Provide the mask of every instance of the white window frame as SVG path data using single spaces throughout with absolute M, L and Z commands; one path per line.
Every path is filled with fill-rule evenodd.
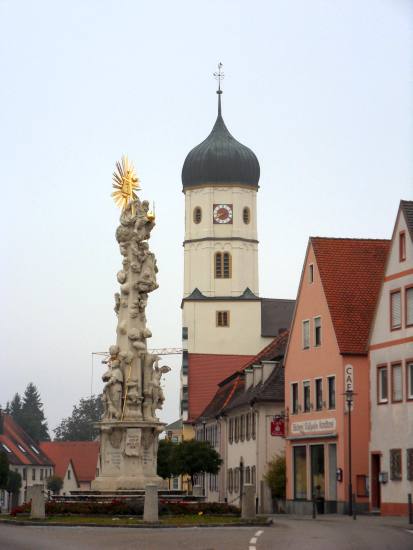
M 310 319 L 304 319 L 302 322 L 302 349 L 305 350 L 310 349 L 311 345 L 311 324 Z M 305 345 L 305 327 L 307 322 L 308 324 L 308 346 Z
M 379 404 L 389 403 L 389 392 L 390 388 L 389 369 L 388 365 L 381 364 L 378 365 L 376 370 L 377 374 L 377 400 Z M 381 374 L 384 370 L 386 372 L 387 380 L 387 397 L 383 398 L 382 391 L 382 378 Z
M 319 411 L 323 410 L 325 401 L 323 398 L 324 398 L 324 396 L 323 377 L 318 377 L 314 378 L 314 390 L 315 406 L 314 411 Z M 321 407 L 319 410 L 317 407 L 317 381 L 320 380 L 321 382 Z
M 336 380 L 336 376 L 337 375 L 333 374 L 332 375 L 328 375 L 326 376 L 327 382 L 327 387 L 326 394 L 327 400 L 326 398 L 327 406 L 328 410 L 336 410 L 337 408 L 337 391 Z M 330 398 L 329 383 L 329 379 L 330 379 L 333 378 L 335 379 L 334 389 L 335 387 L 335 402 L 334 407 L 330 407 Z
M 311 380 L 309 379 L 304 379 L 306 380 L 302 380 L 302 393 L 303 399 L 302 404 L 303 402 L 302 411 L 303 413 L 307 413 L 312 412 L 311 390 Z M 304 388 L 306 383 L 308 383 L 309 393 L 309 408 L 307 411 L 305 408 L 305 393 Z
M 408 400 L 413 400 L 413 359 L 410 359 L 406 360 L 406 379 L 407 383 L 406 394 Z M 412 391 L 410 391 L 410 388 L 412 388 Z
M 313 317 L 313 333 L 314 343 L 314 347 L 320 347 L 322 344 L 322 319 L 321 315 L 320 315 Z M 319 320 L 320 322 L 320 327 L 319 325 L 320 331 L 320 342 L 321 343 L 317 344 L 316 339 L 316 320 Z

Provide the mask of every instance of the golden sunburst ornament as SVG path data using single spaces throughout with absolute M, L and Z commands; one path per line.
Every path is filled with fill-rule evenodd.
M 137 199 L 136 190 L 140 189 L 138 177 L 132 164 L 126 155 L 121 157 L 121 161 L 116 162 L 116 166 L 117 170 L 113 173 L 113 187 L 115 190 L 112 194 L 116 205 L 124 211 L 130 203 L 132 206 L 132 215 L 133 213 L 133 201 Z

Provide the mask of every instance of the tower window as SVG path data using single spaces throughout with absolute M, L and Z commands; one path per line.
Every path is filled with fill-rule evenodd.
M 250 209 L 248 207 L 244 207 L 243 212 L 243 221 L 245 224 L 249 224 L 250 222 Z
M 194 223 L 198 224 L 201 222 L 202 218 L 202 211 L 200 207 L 196 207 L 193 212 L 193 219 Z
M 231 278 L 231 269 L 232 265 L 231 258 L 231 254 L 227 252 L 222 253 L 218 251 L 215 255 L 215 278 Z
M 216 326 L 219 327 L 229 327 L 229 311 L 217 311 L 216 314 Z

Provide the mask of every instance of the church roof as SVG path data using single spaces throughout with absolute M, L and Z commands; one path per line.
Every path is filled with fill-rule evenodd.
M 210 134 L 205 140 L 190 151 L 185 160 L 182 171 L 182 182 L 184 191 L 187 187 L 201 186 L 207 184 L 222 184 L 234 186 L 245 186 L 258 188 L 258 183 L 260 175 L 260 168 L 258 160 L 253 151 L 235 139 L 228 130 L 222 117 L 221 108 L 221 91 L 218 90 L 218 115 L 214 126 Z

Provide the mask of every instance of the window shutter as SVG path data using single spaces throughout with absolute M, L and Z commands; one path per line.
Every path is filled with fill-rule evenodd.
M 399 292 L 395 292 L 391 294 L 391 325 L 392 329 L 401 327 L 401 295 L 400 290 Z
M 411 288 L 406 289 L 406 324 L 409 325 L 413 325 L 413 287 L 409 287 Z

